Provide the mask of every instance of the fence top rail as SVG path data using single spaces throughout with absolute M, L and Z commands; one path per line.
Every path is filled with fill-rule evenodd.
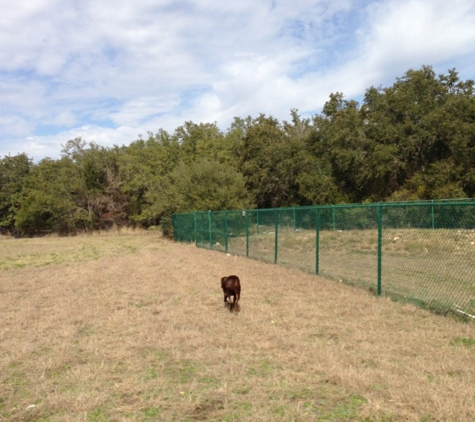
M 200 214 L 212 214 L 235 213 L 242 213 L 244 216 L 247 212 L 251 213 L 262 212 L 291 211 L 296 210 L 302 211 L 309 210 L 316 210 L 354 208 L 369 208 L 380 207 L 385 208 L 408 207 L 420 207 L 443 206 L 462 206 L 475 205 L 475 198 L 463 198 L 459 199 L 444 199 L 420 201 L 381 202 L 369 203 L 341 204 L 314 205 L 306 206 L 274 208 L 252 209 L 228 210 L 220 210 L 216 211 L 210 210 L 205 211 L 201 210 L 198 210 L 194 212 L 180 213 L 172 214 L 182 216 Z

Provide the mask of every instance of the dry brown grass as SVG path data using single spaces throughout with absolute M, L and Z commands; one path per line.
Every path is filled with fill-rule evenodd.
M 362 290 L 286 268 L 167 241 L 152 233 L 128 233 L 67 238 L 20 239 L 0 238 L 1 256 L 0 307 L 0 420 L 15 421 L 328 421 L 475 421 L 475 324 L 463 323 L 435 315 L 411 306 L 379 299 Z M 238 315 L 224 309 L 219 278 L 234 273 L 240 276 L 243 287 Z

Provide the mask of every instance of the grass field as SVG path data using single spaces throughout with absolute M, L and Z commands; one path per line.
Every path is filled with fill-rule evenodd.
M 0 421 L 15 421 L 336 421 L 378 422 L 401 421 L 475 421 L 475 324 L 438 316 L 410 305 L 375 297 L 367 291 L 296 270 L 167 241 L 156 233 L 140 232 L 114 233 L 67 238 L 13 239 L 0 236 Z M 224 307 L 219 278 L 234 273 L 241 277 L 242 289 L 239 313 L 231 313 Z

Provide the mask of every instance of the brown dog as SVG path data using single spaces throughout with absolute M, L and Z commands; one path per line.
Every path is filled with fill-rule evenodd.
M 223 290 L 224 296 L 224 301 L 225 305 L 229 303 L 231 311 L 238 307 L 238 302 L 240 298 L 241 286 L 239 277 L 235 275 L 231 275 L 229 276 L 221 278 L 221 285 Z M 233 302 L 231 303 L 226 300 L 232 296 L 233 296 Z

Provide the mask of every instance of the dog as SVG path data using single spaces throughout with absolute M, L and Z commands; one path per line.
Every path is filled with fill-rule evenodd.
M 230 311 L 239 308 L 238 302 L 240 298 L 241 286 L 239 277 L 235 275 L 231 275 L 229 276 L 221 278 L 221 285 L 224 295 L 224 301 L 226 307 L 229 303 Z M 228 298 L 232 298 L 230 297 L 233 296 L 233 302 L 228 302 Z

